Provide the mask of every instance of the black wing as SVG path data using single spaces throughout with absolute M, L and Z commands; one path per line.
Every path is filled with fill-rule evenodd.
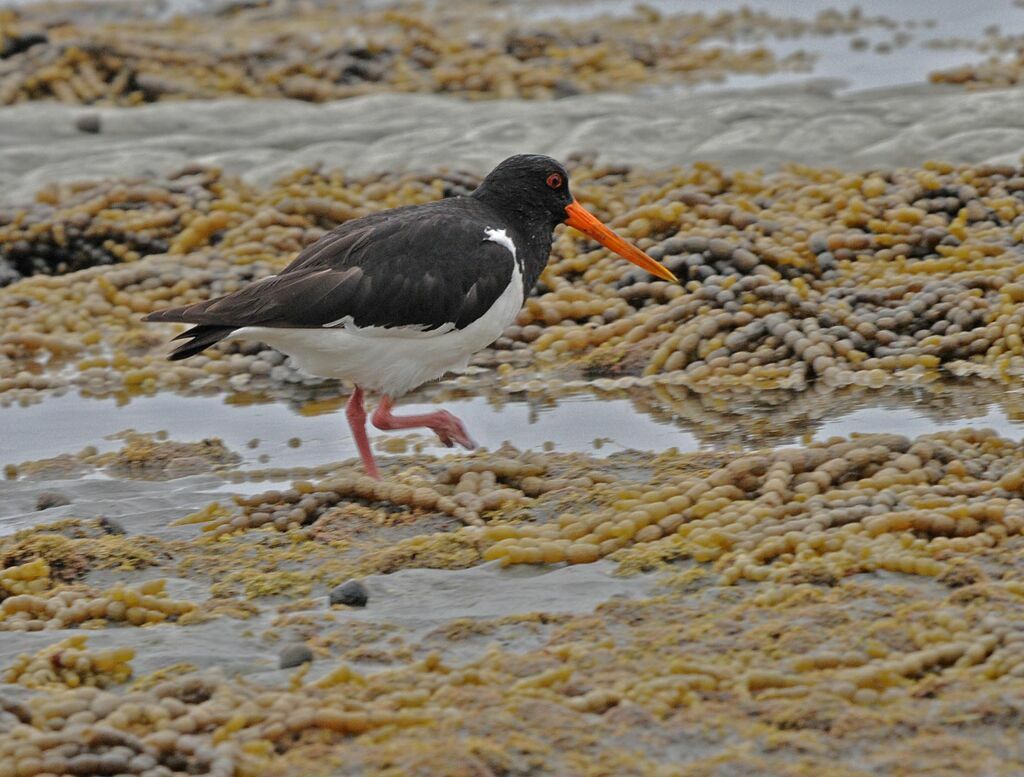
M 446 200 L 426 205 L 398 209 L 347 222 L 308 247 L 279 275 L 263 279 L 225 296 L 187 306 L 154 312 L 145 320 L 185 322 L 229 330 L 249 326 L 316 328 L 350 319 L 358 327 L 415 327 L 425 331 L 465 327 L 485 313 L 511 282 L 515 261 L 509 248 L 487 239 L 485 228 L 503 226 L 471 200 Z

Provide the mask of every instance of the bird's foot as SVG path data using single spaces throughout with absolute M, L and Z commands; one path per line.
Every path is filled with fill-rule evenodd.
M 468 450 L 475 450 L 476 444 L 469 436 L 464 426 L 460 420 L 449 412 L 443 410 L 433 414 L 434 418 L 429 426 L 435 433 L 441 442 L 447 447 L 453 447 L 456 443 Z
M 386 394 L 381 400 L 371 419 L 373 424 L 381 430 L 389 430 L 419 428 L 429 428 L 436 434 L 442 444 L 451 447 L 457 444 L 468 450 L 473 450 L 476 446 L 475 442 L 471 439 L 461 421 L 451 413 L 441 410 L 423 414 L 404 416 L 396 416 L 392 414 L 393 401 Z

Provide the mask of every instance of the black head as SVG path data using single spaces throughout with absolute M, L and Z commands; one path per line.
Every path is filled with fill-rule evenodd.
M 564 166 L 548 156 L 524 154 L 509 157 L 492 170 L 472 195 L 504 213 L 513 214 L 528 222 L 541 222 L 553 226 L 567 218 L 566 209 L 574 200 L 569 188 L 568 174 Z
M 543 260 L 546 264 L 553 228 L 561 221 L 580 231 L 644 270 L 662 279 L 675 282 L 675 276 L 638 248 L 630 244 L 602 223 L 578 203 L 569 191 L 568 174 L 564 167 L 554 159 L 541 155 L 518 155 L 506 159 L 490 172 L 481 184 L 471 195 L 498 211 L 517 226 L 521 234 L 533 239 L 538 247 L 543 243 Z

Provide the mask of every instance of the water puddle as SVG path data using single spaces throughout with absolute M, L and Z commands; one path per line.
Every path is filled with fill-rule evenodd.
M 463 419 L 477 443 L 492 450 L 506 441 L 523 450 L 544 448 L 607 455 L 628 448 L 653 451 L 772 447 L 859 433 L 894 432 L 913 436 L 968 427 L 989 427 L 1014 440 L 1024 436 L 1024 394 L 989 384 L 932 385 L 926 387 L 817 394 L 813 392 L 781 398 L 774 405 L 759 396 L 754 403 L 695 394 L 679 388 L 638 389 L 610 394 L 594 390 L 558 396 L 543 394 L 509 395 L 492 388 L 470 396 L 450 396 L 450 392 L 434 390 L 409 396 L 400 406 L 401 413 L 428 412 L 442 405 Z M 133 398 L 125 404 L 112 399 L 85 398 L 70 393 L 27 406 L 10 406 L 0 410 L 3 430 L 0 465 L 74 452 L 91 445 L 102 451 L 120 448 L 121 441 L 111 436 L 128 429 L 149 433 L 165 431 L 172 440 L 189 441 L 216 436 L 244 457 L 244 468 L 315 466 L 356 456 L 340 401 L 239 403 L 223 396 L 184 396 L 168 393 Z M 446 452 L 429 432 L 410 440 L 426 453 Z M 374 444 L 395 435 L 371 430 Z
M 966 3 L 959 0 L 932 0 L 928 3 L 886 0 L 861 0 L 856 4 L 865 20 L 884 16 L 896 24 L 892 27 L 866 24 L 854 32 L 837 34 L 778 35 L 765 31 L 756 42 L 708 39 L 703 46 L 729 45 L 740 51 L 762 46 L 769 49 L 780 60 L 801 51 L 815 58 L 810 72 L 778 72 L 766 74 L 727 74 L 720 82 L 701 82 L 692 90 L 748 89 L 805 82 L 809 79 L 842 79 L 849 91 L 928 83 L 928 73 L 982 61 L 990 54 L 963 47 L 940 47 L 926 44 L 930 41 L 955 39 L 983 41 L 989 28 L 997 28 L 1004 35 L 1016 32 L 1024 20 L 1024 10 L 1010 2 Z M 746 9 L 769 14 L 776 19 L 789 18 L 811 21 L 820 13 L 836 9 L 848 16 L 851 6 L 831 0 L 804 0 L 798 4 L 789 0 L 649 0 L 644 4 L 666 14 L 681 13 L 703 13 L 709 16 Z M 554 3 L 532 8 L 526 13 L 532 19 L 595 17 L 604 14 L 621 17 L 632 12 L 636 4 L 633 0 L 588 0 L 576 3 Z M 901 46 L 897 44 L 896 35 L 907 36 Z M 850 42 L 861 39 L 855 48 Z

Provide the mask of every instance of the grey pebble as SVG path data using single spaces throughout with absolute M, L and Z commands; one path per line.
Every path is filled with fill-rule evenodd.
M 708 249 L 712 258 L 718 260 L 723 260 L 731 257 L 734 249 L 733 245 L 727 241 L 719 238 L 714 238 L 708 241 Z
M 367 603 L 369 598 L 367 589 L 360 581 L 354 580 L 349 580 L 331 589 L 329 596 L 329 600 L 331 605 L 340 604 L 355 607 L 364 607 Z
M 279 668 L 284 669 L 295 667 L 305 663 L 312 662 L 314 657 L 312 650 L 305 644 L 299 643 L 284 647 L 279 654 Z
M 100 115 L 96 113 L 86 113 L 78 116 L 75 121 L 75 125 L 78 130 L 85 133 L 94 134 L 101 132 L 102 127 Z
M 678 235 L 664 241 L 661 245 L 663 256 L 671 256 L 684 253 L 686 250 L 686 242 L 684 237 Z
M 702 253 L 709 248 L 709 239 L 703 236 L 688 236 L 683 240 L 682 250 L 691 253 Z
M 40 511 L 59 506 L 70 504 L 72 500 L 65 494 L 58 491 L 44 491 L 38 495 L 36 503 L 36 510 Z
M 744 272 L 748 272 L 756 267 L 759 262 L 758 257 L 752 252 L 746 249 L 738 248 L 732 251 L 732 259 L 733 263 L 737 269 Z
M 808 239 L 808 246 L 812 253 L 821 254 L 828 250 L 827 235 L 821 232 L 817 232 L 810 235 Z

